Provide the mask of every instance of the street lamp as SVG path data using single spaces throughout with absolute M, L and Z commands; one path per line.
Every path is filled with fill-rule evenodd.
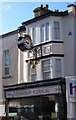
M 37 56 L 37 51 L 38 53 L 37 47 L 35 47 L 33 46 L 33 42 L 31 38 L 31 36 L 26 33 L 26 27 L 24 26 L 20 26 L 18 29 L 18 48 L 23 52 L 24 52 L 28 50 L 33 52 L 31 52 L 33 55 L 33 59 L 26 60 L 26 62 L 30 64 L 32 68 L 35 68 L 38 63 Z

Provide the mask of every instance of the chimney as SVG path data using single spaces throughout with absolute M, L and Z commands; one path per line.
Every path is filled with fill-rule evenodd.
M 55 9 L 55 12 L 59 12 L 59 10 L 57 9 Z
M 34 13 L 34 17 L 37 17 L 45 14 L 51 11 L 47 8 L 49 7 L 47 3 L 45 7 L 41 4 L 41 6 L 34 9 L 33 11 Z
M 71 16 L 72 16 L 76 15 L 76 5 L 72 4 L 71 4 L 67 6 L 68 10 L 68 14 Z

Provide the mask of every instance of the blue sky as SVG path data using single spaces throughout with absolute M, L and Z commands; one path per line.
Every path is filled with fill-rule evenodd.
M 18 28 L 21 24 L 21 23 L 34 17 L 34 16 L 33 12 L 34 8 L 38 7 L 42 4 L 45 6 L 47 4 L 49 5 L 49 9 L 55 10 L 53 9 L 58 9 L 62 11 L 67 9 L 67 5 L 73 2 L 0 2 L 0 35 L 14 30 Z

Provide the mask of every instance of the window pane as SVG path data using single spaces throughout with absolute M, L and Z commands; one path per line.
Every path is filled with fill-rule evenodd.
M 55 71 L 56 77 L 61 77 L 62 75 L 62 69 L 61 64 L 62 66 L 61 61 L 61 59 L 55 59 Z
M 28 28 L 28 33 L 31 37 L 31 28 Z
M 9 59 L 8 59 L 6 60 L 5 61 L 5 66 L 9 66 Z
M 5 75 L 8 75 L 9 73 L 9 67 L 5 67 Z
M 32 69 L 34 68 L 31 68 L 31 74 L 36 74 L 36 68 Z
M 9 72 L 10 60 L 9 50 L 5 50 L 7 51 L 4 51 L 4 74 L 7 75 L 9 74 Z
M 55 28 L 59 28 L 59 21 L 54 21 L 54 26 Z
M 42 25 L 41 28 L 41 42 L 45 41 L 44 40 L 44 25 Z
M 45 28 L 46 32 L 46 41 L 49 40 L 49 23 L 46 23 L 46 30 Z
M 48 79 L 52 78 L 51 77 L 51 65 L 52 63 L 50 59 L 49 59 L 42 61 L 42 72 L 43 80 Z
M 49 65 L 50 63 L 50 59 L 42 61 L 43 67 L 45 65 Z
M 6 50 L 5 53 L 5 58 L 8 59 L 9 57 L 9 50 Z
M 30 78 L 32 82 L 37 80 L 37 75 L 36 68 L 33 69 L 33 67 L 32 69 L 30 64 Z
M 44 72 L 43 75 L 43 80 L 46 80 L 52 78 L 50 76 L 50 72 Z
M 42 71 L 49 71 L 50 69 L 50 65 L 47 65 L 45 64 L 42 69 L 44 70 Z
M 54 39 L 58 40 L 57 39 L 59 40 L 60 38 L 60 25 L 59 21 L 54 21 Z
M 36 29 L 34 27 L 32 30 L 32 36 L 33 44 L 37 43 L 36 42 Z

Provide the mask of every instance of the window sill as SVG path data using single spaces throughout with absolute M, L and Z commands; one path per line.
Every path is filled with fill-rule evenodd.
M 10 75 L 6 75 L 8 76 L 3 76 L 2 79 L 7 79 L 13 77 Z

